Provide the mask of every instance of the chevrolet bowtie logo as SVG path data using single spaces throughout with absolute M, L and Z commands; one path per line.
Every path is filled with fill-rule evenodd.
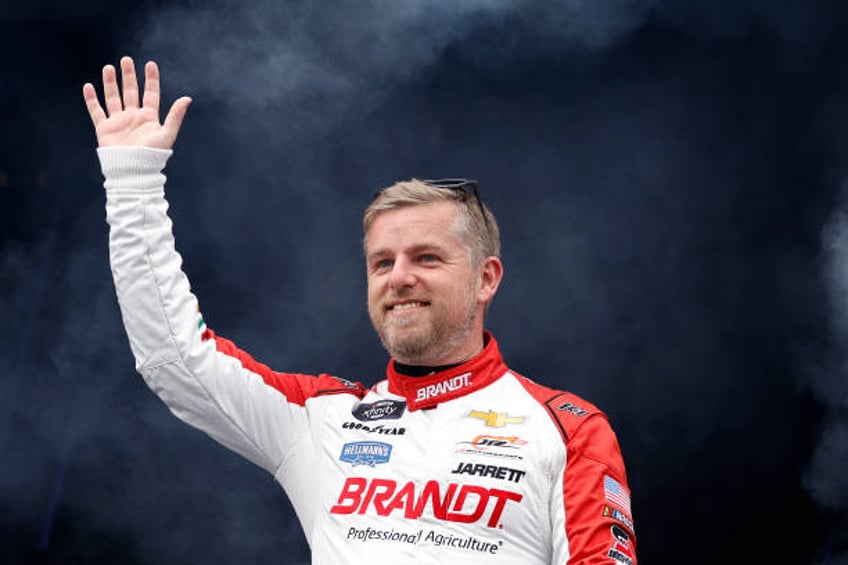
M 524 417 L 511 417 L 504 413 L 498 413 L 491 411 L 485 412 L 472 410 L 469 415 L 471 417 L 478 418 L 484 420 L 487 426 L 497 428 L 506 426 L 508 424 L 518 424 L 524 422 Z

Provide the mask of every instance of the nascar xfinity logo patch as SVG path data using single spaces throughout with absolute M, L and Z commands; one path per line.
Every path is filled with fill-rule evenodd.
M 402 401 L 390 400 L 386 399 L 377 401 L 373 403 L 362 403 L 352 410 L 352 414 L 357 420 L 364 421 L 371 421 L 385 419 L 399 419 L 405 411 L 406 407 L 406 403 Z
M 366 465 L 373 467 L 376 465 L 388 462 L 390 458 L 392 449 L 392 445 L 382 442 L 362 441 L 360 442 L 352 442 L 344 444 L 339 458 L 341 461 L 349 463 L 353 466 Z

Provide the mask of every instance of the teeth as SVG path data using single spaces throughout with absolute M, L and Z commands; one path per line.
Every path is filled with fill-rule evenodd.
M 424 304 L 420 302 L 411 302 L 409 303 L 397 304 L 392 307 L 393 310 L 399 310 L 412 308 L 421 306 Z

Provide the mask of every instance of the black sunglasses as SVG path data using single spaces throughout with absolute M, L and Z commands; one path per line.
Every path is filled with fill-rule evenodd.
M 422 179 L 422 182 L 430 186 L 440 188 L 445 188 L 462 192 L 466 202 L 472 196 L 476 201 L 478 206 L 487 232 L 491 231 L 490 230 L 488 219 L 479 190 L 479 185 L 476 180 L 460 178 L 445 178 L 441 179 Z

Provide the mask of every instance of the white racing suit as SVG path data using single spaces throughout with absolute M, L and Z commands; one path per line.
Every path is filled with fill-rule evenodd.
M 316 565 L 497 564 L 637 563 L 629 490 L 619 445 L 604 413 L 578 396 L 542 386 L 506 367 L 494 337 L 487 332 L 485 350 L 467 363 L 422 378 L 401 375 L 390 361 L 385 379 L 370 388 L 325 374 L 311 375 L 276 372 L 206 327 L 175 247 L 164 191 L 164 167 L 171 151 L 131 147 L 97 149 L 105 179 L 111 267 L 124 322 L 138 372 L 175 415 L 271 473 L 293 503 Z

